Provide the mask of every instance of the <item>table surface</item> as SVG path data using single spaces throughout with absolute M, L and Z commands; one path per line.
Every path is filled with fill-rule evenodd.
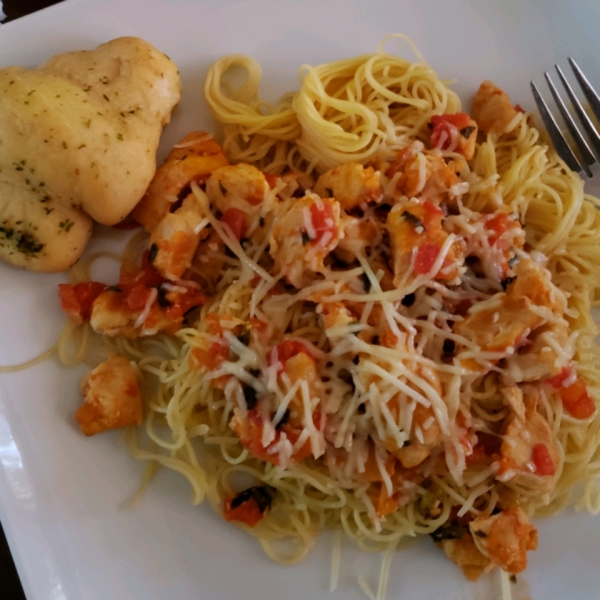
M 2 598 L 6 600 L 24 600 L 25 598 L 19 578 L 15 568 L 13 560 L 0 523 L 0 590 L 2 593 Z M 13 20 L 59 2 L 61 0 L 3 0 L 3 10 L 7 17 L 7 21 Z

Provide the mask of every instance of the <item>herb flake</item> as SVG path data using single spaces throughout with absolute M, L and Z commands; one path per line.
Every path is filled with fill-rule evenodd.
M 402 217 L 416 228 L 422 227 L 421 228 L 425 229 L 425 228 L 422 221 L 416 216 L 410 212 L 409 211 L 405 211 L 402 213 Z

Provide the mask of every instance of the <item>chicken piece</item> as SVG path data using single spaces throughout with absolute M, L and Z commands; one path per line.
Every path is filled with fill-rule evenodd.
M 144 226 L 147 232 L 151 233 L 162 219 L 167 215 L 186 192 L 191 182 L 204 183 L 213 171 L 229 163 L 222 149 L 210 134 L 200 131 L 196 131 L 187 135 L 173 148 L 163 164 L 156 172 L 143 197 L 133 211 L 132 215 L 134 219 Z
M 490 568 L 492 564 L 491 559 L 481 553 L 475 544 L 473 537 L 469 535 L 464 535 L 461 537 L 443 539 L 440 544 L 449 559 L 461 568 L 466 578 L 471 581 L 475 581 L 480 577 L 482 573 Z
M 537 491 L 541 494 L 550 492 L 554 488 L 561 457 L 557 441 L 553 435 L 546 419 L 536 411 L 529 416 L 523 412 L 513 414 L 509 419 L 500 450 L 501 458 L 498 476 L 524 488 Z
M 473 100 L 472 116 L 475 120 L 482 131 L 487 134 L 501 135 L 507 133 L 516 116 L 518 113 L 511 103 L 507 94 L 490 81 L 484 81 L 480 86 Z
M 225 215 L 232 210 L 240 213 L 240 227 L 238 239 L 244 237 L 253 224 L 258 223 L 260 216 L 273 208 L 274 194 L 269 193 L 271 189 L 264 174 L 255 167 L 244 163 L 231 166 L 222 167 L 214 171 L 207 181 L 206 192 L 212 206 Z M 261 233 L 264 240 L 264 229 L 259 227 L 255 230 Z
M 487 517 L 477 517 L 468 525 L 473 537 L 473 541 L 480 552 L 491 560 L 493 564 L 510 573 L 519 573 L 526 569 L 527 563 L 527 551 L 537 549 L 537 531 L 530 523 L 525 512 L 515 504 L 495 514 Z
M 544 323 L 544 318 L 539 315 L 529 297 L 517 297 L 500 293 L 495 295 L 487 301 L 474 304 L 475 309 L 470 309 L 467 317 L 464 321 L 455 323 L 454 331 L 477 343 L 483 351 L 492 352 L 504 352 L 511 348 L 516 348 L 523 344 L 531 332 Z
M 194 194 L 189 194 L 180 207 L 175 212 L 166 214 L 151 234 L 150 241 L 150 248 L 154 250 L 152 264 L 166 279 L 173 280 L 181 279 L 186 270 L 190 267 L 200 241 L 201 232 L 207 222 L 203 220 L 205 216 L 202 206 Z
M 387 407 L 392 416 L 395 423 L 401 423 L 400 427 L 408 431 L 409 436 L 407 441 L 400 448 L 395 438 L 390 436 L 383 441 L 384 447 L 397 458 L 405 469 L 410 469 L 419 465 L 430 455 L 432 450 L 442 442 L 442 431 L 432 407 L 417 403 L 410 418 L 410 430 L 407 423 L 403 425 L 402 405 L 400 396 L 396 395 L 388 402 Z M 438 375 L 417 365 L 414 370 L 434 388 L 438 394 L 442 396 L 442 387 Z M 409 386 L 419 391 L 414 384 L 408 382 Z M 380 337 L 381 342 L 385 335 Z M 408 398 L 404 397 L 406 403 Z
M 236 407 L 229 425 L 239 438 L 242 445 L 250 451 L 253 456 L 276 465 L 280 465 L 280 455 L 277 451 L 278 444 L 282 442 L 282 434 L 284 434 L 290 451 L 289 461 L 297 463 L 302 461 L 313 453 L 310 438 L 298 448 L 293 448 L 300 436 L 301 430 L 293 427 L 288 423 L 275 430 L 271 424 L 272 438 L 270 442 L 263 444 L 265 424 L 262 418 L 256 409 L 249 410 L 246 416 L 242 416 L 241 411 Z
M 507 404 L 517 419 L 524 422 L 526 419 L 526 410 L 523 398 L 523 392 L 518 386 L 500 386 L 500 392 L 503 398 L 505 404 Z
M 170 289 L 168 284 L 162 284 L 157 288 L 149 288 L 142 286 L 136 286 L 124 291 L 108 290 L 99 295 L 92 304 L 90 323 L 95 332 L 110 337 L 119 336 L 129 338 L 154 335 L 160 331 L 173 335 L 181 328 L 186 312 L 204 303 L 206 297 L 195 289 L 176 286 Z
M 353 475 L 358 481 L 373 483 L 381 482 L 384 479 L 376 457 L 377 450 L 375 444 L 369 439 L 367 442 L 367 457 L 362 471 L 355 471 Z M 394 457 L 384 451 L 382 454 L 384 470 L 391 477 L 395 472 L 396 461 Z
M 531 382 L 546 379 L 558 375 L 573 357 L 574 349 L 573 345 L 569 343 L 569 334 L 567 322 L 561 320 L 549 323 L 536 330 L 530 337 L 532 343 L 506 359 L 507 372 L 515 382 Z
M 316 459 L 325 453 L 325 442 L 322 432 L 324 415 L 318 405 L 322 390 L 322 385 L 314 359 L 306 345 L 299 341 L 286 339 L 272 349 L 268 357 L 269 366 L 277 364 L 279 376 L 286 375 L 292 385 L 305 381 L 310 399 L 310 413 L 307 412 L 301 387 L 291 399 L 288 408 L 275 428 L 272 422 L 265 423 L 260 410 L 251 405 L 246 416 L 242 416 L 237 408 L 229 425 L 240 438 L 241 443 L 256 456 L 277 465 L 279 461 L 278 444 L 286 444 L 289 458 L 297 463 L 312 454 Z M 295 444 L 306 427 L 311 430 L 314 426 L 320 430 L 316 436 L 311 435 L 302 445 Z
M 466 246 L 465 255 L 480 259 L 477 263 L 470 265 L 474 273 L 479 277 L 488 277 L 500 283 L 506 279 L 509 271 L 509 262 L 514 261 L 516 249 L 523 249 L 525 240 L 525 233 L 515 214 L 509 214 L 504 210 L 499 210 L 494 212 L 470 217 L 470 221 L 474 226 L 472 232 L 465 232 L 464 228 L 455 224 L 454 217 L 447 218 L 446 223 L 447 230 L 461 235 L 465 238 Z
M 322 303 L 318 304 L 316 311 L 322 315 L 323 327 L 327 335 L 331 335 L 329 330 L 337 328 L 341 328 L 357 322 L 357 317 L 342 301 L 331 302 L 327 302 L 325 297 Z
M 318 372 L 314 358 L 305 352 L 300 352 L 285 361 L 284 370 L 293 385 L 300 381 L 306 381 L 308 387 L 308 391 L 311 401 L 315 398 L 319 399 L 323 392 L 323 386 Z M 295 396 L 290 400 L 289 407 L 290 411 L 289 418 L 289 423 L 293 426 L 304 427 L 308 419 L 312 420 L 315 412 L 316 406 L 312 406 L 312 412 L 308 416 L 305 409 L 302 391 L 299 389 Z
M 428 150 L 424 150 L 422 142 L 414 142 L 411 146 L 398 152 L 396 161 L 389 166 L 386 171 L 386 176 L 394 181 L 393 190 L 394 196 L 404 196 L 409 198 L 418 197 L 424 197 L 437 204 L 447 195 L 454 197 L 452 189 L 461 182 L 457 174 L 461 172 L 461 167 L 455 161 L 451 161 L 447 164 L 440 155 Z
M 322 199 L 312 193 L 300 199 L 281 205 L 279 219 L 272 230 L 269 253 L 275 261 L 275 269 L 284 274 L 288 282 L 298 288 L 302 286 L 306 273 L 316 273 L 324 271 L 324 258 L 336 248 L 343 235 L 340 219 L 340 206 L 337 201 L 330 199 Z
M 454 330 L 458 333 L 476 342 L 484 351 L 495 352 L 503 352 L 512 347 L 516 348 L 523 344 L 532 331 L 538 328 L 555 315 L 561 315 L 566 305 L 565 295 L 553 285 L 548 271 L 530 259 L 522 259 L 514 269 L 516 276 L 514 281 L 508 285 L 506 293 L 498 293 L 487 300 L 476 304 L 469 309 L 466 319 L 456 324 Z M 547 309 L 547 316 L 543 315 L 543 308 Z
M 394 280 L 394 276 L 388 263 L 383 256 L 380 254 L 370 260 L 370 264 L 375 275 L 380 276 L 379 284 L 383 291 L 388 291 L 395 289 Z M 379 305 L 375 304 L 374 309 Z
M 477 123 L 465 113 L 459 113 L 455 114 L 445 114 L 431 117 L 431 141 L 432 147 L 439 150 L 455 152 L 460 153 L 466 160 L 470 160 L 474 157 L 477 135 Z
M 398 284 L 412 266 L 415 275 L 426 275 L 430 273 L 449 234 L 442 229 L 443 211 L 428 201 L 422 201 L 414 199 L 403 205 L 396 205 L 388 215 L 386 227 L 390 235 L 390 239 L 394 260 L 394 285 Z M 459 275 L 459 271 L 462 260 L 462 249 L 458 241 L 451 245 L 440 267 L 431 275 L 434 279 L 444 281 L 451 281 Z
M 75 284 L 59 284 L 59 295 L 61 303 L 61 307 L 75 325 L 80 325 L 90 320 L 93 303 L 97 298 L 101 294 L 106 290 L 107 285 L 97 282 L 82 282 Z
M 373 167 L 364 167 L 358 163 L 350 162 L 326 172 L 320 176 L 313 191 L 321 197 L 331 197 L 338 201 L 343 209 L 347 211 L 363 204 L 380 201 L 383 195 L 379 179 L 379 173 L 374 171 Z
M 200 278 L 204 288 L 209 293 L 214 293 L 216 284 L 221 276 L 224 263 L 225 244 L 217 232 L 211 227 L 206 227 L 200 234 L 200 241 L 193 259 L 191 268 L 192 272 Z
M 91 436 L 106 430 L 115 429 L 133 425 L 141 425 L 143 416 L 142 396 L 139 387 L 137 374 L 128 359 L 119 355 L 112 355 L 108 360 L 102 363 L 83 378 L 80 385 L 84 398 L 84 402 L 76 412 L 75 418 L 85 436 Z
M 547 307 L 555 316 L 562 316 L 566 310 L 567 304 L 567 300 L 563 292 L 552 283 L 550 272 L 532 259 L 521 259 L 514 268 L 515 279 L 508 288 L 509 293 L 518 296 L 527 296 L 536 306 L 543 307 Z
M 413 468 L 419 465 L 430 455 L 432 450 L 441 443 L 442 437 L 441 429 L 435 417 L 431 407 L 425 407 L 418 403 L 413 412 L 411 429 L 409 439 L 402 447 L 398 447 L 394 438 L 388 438 L 383 442 L 386 449 L 399 459 L 403 467 L 407 469 Z M 389 409 L 394 413 L 393 406 Z M 417 428 L 419 431 L 418 435 L 416 432 Z
M 343 236 L 340 240 L 337 247 L 334 252 L 337 258 L 349 264 L 356 260 L 356 254 L 368 255 L 368 250 L 378 246 L 382 239 L 380 228 L 376 222 L 371 218 L 361 218 L 346 216 L 341 219 L 343 231 Z
M 144 193 L 155 171 L 155 156 L 161 132 L 180 96 L 180 82 L 176 66 L 162 53 L 143 40 L 129 37 L 116 39 L 100 46 L 94 51 L 72 52 L 56 56 L 37 69 L 32 70 L 10 67 L 0 70 L 0 140 L 11 140 L 0 145 L 0 197 L 5 199 L 0 205 L 0 257 L 17 266 L 37 271 L 58 271 L 68 269 L 81 254 L 91 234 L 92 219 L 110 226 L 125 218 Z

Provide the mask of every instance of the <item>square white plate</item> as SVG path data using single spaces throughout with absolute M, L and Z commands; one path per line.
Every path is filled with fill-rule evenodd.
M 64 370 L 53 359 L 24 372 L 0 376 L 0 513 L 28 598 L 53 600 L 124 599 L 276 600 L 363 598 L 355 579 L 361 572 L 376 589 L 379 558 L 345 547 L 338 591 L 329 595 L 330 536 L 321 536 L 304 564 L 286 568 L 270 563 L 253 539 L 217 518 L 208 506 L 192 507 L 187 483 L 174 473 L 161 472 L 138 506 L 127 509 L 127 500 L 137 486 L 143 467 L 132 460 L 114 432 L 86 440 L 74 425 L 72 415 L 80 401 L 77 385 L 82 369 Z M 0 67 L 16 64 L 33 67 L 57 52 L 87 48 L 124 34 L 145 37 L 175 60 L 183 76 L 183 101 L 163 137 L 162 154 L 181 136 L 193 128 L 213 129 L 201 93 L 207 65 L 223 54 L 242 52 L 252 54 L 264 67 L 263 93 L 268 99 L 297 86 L 296 70 L 303 63 L 318 63 L 372 51 L 384 35 L 397 31 L 409 34 L 440 76 L 458 79 L 455 88 L 467 101 L 482 80 L 492 78 L 525 108 L 533 108 L 527 82 L 571 54 L 600 88 L 600 5 L 597 0 L 552 3 L 543 1 L 409 0 L 380 0 L 373 2 L 326 0 L 71 0 L 0 28 Z M 567 512 L 557 518 L 539 523 L 540 549 L 531 555 L 530 564 L 516 597 L 537 600 L 590 600 L 600 597 L 600 519 Z M 53 344 L 63 322 L 55 288 L 62 276 L 26 273 L 0 264 L 0 364 L 11 364 L 30 358 Z M 496 597 L 493 577 L 472 585 L 426 538 L 394 557 L 387 598 L 422 600 L 430 598 L 481 600 Z M 394 48 L 410 58 L 409 49 L 399 43 Z

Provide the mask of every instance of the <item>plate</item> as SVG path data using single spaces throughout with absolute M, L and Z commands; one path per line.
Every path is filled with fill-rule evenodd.
M 306 561 L 292 568 L 271 564 L 253 538 L 217 518 L 209 506 L 193 507 L 187 482 L 174 473 L 161 472 L 135 508 L 127 504 L 140 479 L 143 466 L 130 458 L 116 431 L 86 440 L 74 425 L 72 414 L 80 402 L 77 383 L 84 369 L 65 370 L 51 359 L 24 372 L 0 375 L 0 515 L 29 599 L 74 600 L 103 599 L 188 600 L 363 599 L 356 580 L 360 573 L 376 591 L 380 556 L 363 554 L 345 544 L 338 590 L 329 594 L 330 535 L 321 535 Z M 467 100 L 483 79 L 493 79 L 524 107 L 533 108 L 528 86 L 530 78 L 542 79 L 544 70 L 570 55 L 576 58 L 595 84 L 600 86 L 600 5 L 594 0 L 552 4 L 542 1 L 384 0 L 374 3 L 345 0 L 207 0 L 195 3 L 188 0 L 72 0 L 0 27 L 0 67 L 15 64 L 34 67 L 54 53 L 90 47 L 124 34 L 143 37 L 171 56 L 182 71 L 183 99 L 164 135 L 160 155 L 192 128 L 214 129 L 202 97 L 202 83 L 209 63 L 226 53 L 247 52 L 262 62 L 264 75 L 263 94 L 269 99 L 297 86 L 297 68 L 304 63 L 320 63 L 374 50 L 381 38 L 397 30 L 408 34 L 442 77 L 458 79 L 454 89 Z M 539 522 L 540 549 L 530 555 L 530 566 L 516 587 L 514 598 L 538 600 L 587 600 L 597 597 L 600 586 L 600 554 L 596 553 L 600 519 L 567 511 L 557 518 Z M 32 357 L 53 344 L 63 322 L 55 287 L 65 276 L 30 274 L 0 263 L 0 364 L 12 364 Z M 477 600 L 498 598 L 498 582 L 493 576 L 470 584 L 427 538 L 396 554 L 389 582 L 388 598 L 419 600 L 434 598 Z M 390 47 L 410 58 L 410 50 L 400 43 Z

